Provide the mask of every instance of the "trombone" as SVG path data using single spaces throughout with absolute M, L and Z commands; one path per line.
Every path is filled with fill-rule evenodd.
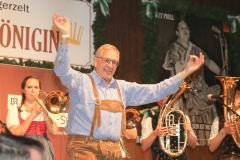
M 42 90 L 41 90 L 38 96 L 44 95 L 46 97 L 44 101 L 45 101 L 45 103 L 46 107 L 42 105 L 38 98 L 35 98 L 36 102 L 41 106 L 43 114 L 50 120 L 50 124 L 53 125 L 53 121 L 51 117 L 48 112 L 55 114 L 58 114 L 65 110 L 67 105 L 68 99 L 68 94 L 69 93 L 65 94 L 63 92 L 56 90 L 57 91 L 53 91 L 48 94 Z M 35 96 L 33 95 L 32 95 L 33 97 Z

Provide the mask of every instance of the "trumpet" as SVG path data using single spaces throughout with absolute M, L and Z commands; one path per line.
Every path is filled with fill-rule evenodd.
M 46 97 L 45 100 L 45 105 L 47 106 L 42 105 L 42 104 L 37 97 L 36 99 L 35 96 L 36 95 L 32 95 L 36 101 L 41 107 L 42 108 L 42 112 L 49 120 L 51 125 L 53 125 L 53 121 L 50 115 L 49 116 L 49 112 L 55 114 L 61 113 L 61 112 L 65 110 L 67 105 L 68 99 L 68 94 L 69 93 L 65 94 L 62 92 L 57 90 L 52 92 L 48 94 L 45 92 L 41 90 L 38 96 L 44 95 Z

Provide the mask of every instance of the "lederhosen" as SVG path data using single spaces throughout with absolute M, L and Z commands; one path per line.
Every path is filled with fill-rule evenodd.
M 236 144 L 235 143 L 231 135 L 227 134 L 222 141 L 220 145 L 220 153 L 218 159 L 221 160 L 240 160 L 240 150 Z M 219 116 L 219 131 L 224 127 L 224 123 L 225 121 L 223 116 Z
M 154 141 L 151 147 L 152 151 L 152 160 L 186 160 L 187 158 L 185 150 L 179 157 L 170 157 L 160 148 L 158 136 Z M 155 129 L 157 127 L 158 123 L 159 112 L 156 112 L 156 114 L 152 116 L 152 128 Z M 181 135 L 181 138 L 183 138 L 183 135 Z M 172 138 L 171 141 L 172 143 Z M 177 119 L 176 117 L 175 119 Z M 183 129 L 182 127 L 181 129 Z
M 105 140 L 97 139 L 93 137 L 94 129 L 96 123 L 98 128 L 101 127 L 101 110 L 105 110 L 111 112 L 121 112 L 122 114 L 122 128 L 126 128 L 126 119 L 123 104 L 121 101 L 115 100 L 101 100 L 98 95 L 97 89 L 95 85 L 94 80 L 89 76 L 91 80 L 94 94 L 95 98 L 95 109 L 92 121 L 91 131 L 90 132 L 90 136 L 76 135 L 68 135 L 67 153 L 69 157 L 70 160 L 83 160 L 81 159 L 90 160 L 121 160 L 122 158 L 122 153 L 119 145 L 119 141 Z M 115 82 L 116 87 L 120 100 L 122 100 L 121 94 L 117 82 Z

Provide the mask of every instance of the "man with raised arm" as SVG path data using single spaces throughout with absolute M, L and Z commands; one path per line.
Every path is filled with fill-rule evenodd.
M 68 135 L 67 153 L 70 160 L 83 159 L 93 160 L 112 159 L 118 160 L 122 158 L 119 142 L 122 130 L 126 129 L 125 113 L 124 111 L 127 106 L 137 106 L 158 101 L 171 94 L 175 93 L 180 85 L 186 77 L 201 67 L 204 62 L 204 56 L 200 53 L 199 57 L 191 55 L 185 69 L 178 74 L 157 84 L 141 84 L 133 83 L 122 80 L 117 80 L 113 78 L 115 72 L 119 64 L 120 54 L 118 50 L 115 46 L 108 44 L 103 45 L 98 48 L 93 59 L 94 61 L 94 70 L 89 74 L 84 74 L 71 68 L 68 55 L 69 49 L 69 39 L 71 32 L 70 22 L 67 17 L 55 13 L 52 18 L 53 23 L 62 35 L 62 39 L 54 64 L 54 70 L 56 74 L 60 79 L 62 84 L 67 87 L 69 92 L 70 102 L 68 117 L 69 119 L 66 128 Z

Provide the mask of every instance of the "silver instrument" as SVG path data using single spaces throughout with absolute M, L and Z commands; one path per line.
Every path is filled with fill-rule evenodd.
M 169 97 L 168 98 L 164 106 L 160 109 L 160 113 L 158 119 L 158 125 L 161 127 L 168 127 L 168 133 L 166 136 L 162 137 L 160 136 L 158 137 L 160 146 L 163 151 L 168 155 L 172 157 L 177 157 L 181 155 L 185 149 L 186 148 L 187 140 L 187 131 L 181 131 L 181 128 L 183 128 L 183 125 L 186 120 L 184 113 L 182 111 L 172 109 L 173 105 L 186 90 L 192 88 L 187 85 L 187 83 L 183 82 L 180 86 L 178 91 L 174 94 Z M 176 138 L 177 144 L 178 145 L 173 147 L 173 144 L 171 144 L 171 138 Z M 180 115 L 177 119 L 177 123 L 175 123 L 175 119 L 174 112 L 179 114 Z M 185 139 L 181 140 L 180 138 L 181 134 L 185 134 L 181 136 Z
M 128 150 L 124 141 L 123 137 L 121 137 L 120 140 L 120 147 L 123 153 L 123 158 L 131 158 L 131 156 Z

